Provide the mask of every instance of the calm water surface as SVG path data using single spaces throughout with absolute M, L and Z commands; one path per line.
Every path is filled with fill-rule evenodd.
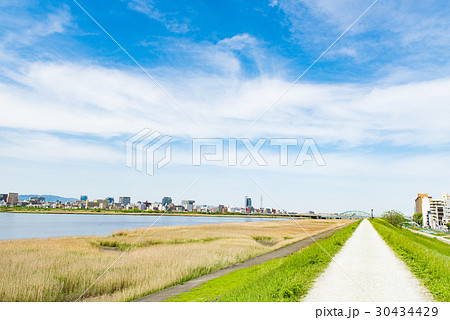
M 108 235 L 117 230 L 142 228 L 150 226 L 156 221 L 155 226 L 191 225 L 236 222 L 272 221 L 284 219 L 270 218 L 228 217 L 215 217 L 201 216 L 197 217 L 164 215 L 157 222 L 158 216 L 124 215 L 105 215 L 83 214 L 46 214 L 24 213 L 0 213 L 0 240 L 31 238 L 41 238 L 71 236 Z

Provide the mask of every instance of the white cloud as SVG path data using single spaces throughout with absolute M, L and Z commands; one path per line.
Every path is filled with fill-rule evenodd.
M 3 26 L 6 31 L 0 42 L 1 46 L 8 50 L 16 47 L 25 46 L 35 43 L 42 38 L 53 34 L 62 33 L 66 31 L 68 27 L 72 26 L 72 18 L 69 7 L 64 4 L 61 8 L 57 9 L 53 12 L 47 14 L 43 20 L 41 17 L 22 17 L 22 19 L 17 19 L 6 14 L 0 16 L 3 21 Z M 14 29 L 10 28 L 13 23 Z
M 146 0 L 133 0 L 128 2 L 128 7 L 131 9 L 142 13 L 153 19 L 160 21 L 165 21 L 165 15 L 160 12 L 155 6 L 153 2 L 154 1 Z
M 162 12 L 157 8 L 152 0 L 132 0 L 128 2 L 128 8 L 144 14 L 150 18 L 163 23 L 168 30 L 175 33 L 186 33 L 191 30 L 189 24 L 187 21 L 183 22 L 179 22 L 172 14 L 167 14 Z
M 246 47 L 255 47 L 259 45 L 257 39 L 246 33 L 244 34 L 239 34 L 234 36 L 230 38 L 226 38 L 217 42 L 218 45 L 226 47 L 235 50 L 242 50 Z
M 411 66 L 416 69 L 427 69 L 432 74 L 439 71 L 441 67 L 448 66 L 450 35 L 448 31 L 450 24 L 448 17 L 450 13 L 450 6 L 448 1 L 444 0 L 430 1 L 412 0 L 401 0 L 399 1 L 378 1 L 350 30 L 329 53 L 331 54 L 342 46 L 351 47 L 356 54 L 348 55 L 357 61 L 364 63 L 377 63 L 389 59 L 393 65 Z M 279 0 L 279 7 L 285 16 L 285 23 L 289 26 L 293 39 L 309 51 L 318 52 L 330 44 L 372 4 L 374 0 L 302 0 L 298 1 L 290 0 Z M 323 59 L 327 59 L 331 56 L 327 54 Z
M 67 163 L 83 161 L 87 162 L 108 163 L 116 163 L 122 161 L 124 158 L 122 150 L 116 150 L 109 145 L 102 144 L 92 140 L 86 139 L 80 139 L 80 137 L 60 137 L 50 134 L 23 130 L 14 132 L 2 131 L 2 139 L 0 143 L 0 154 L 7 158 L 22 159 L 28 161 L 44 162 L 48 164 L 63 162 Z
M 200 129 L 144 74 L 102 67 L 67 63 L 29 63 L 18 73 L 8 74 L 14 82 L 0 85 L 0 126 L 15 129 L 29 129 L 47 131 L 96 134 L 104 136 L 113 136 L 133 133 L 145 127 L 151 127 L 170 135 L 181 137 L 221 137 L 296 136 L 317 138 L 320 143 L 339 144 L 343 146 L 356 146 L 382 143 L 423 146 L 445 144 L 450 139 L 450 129 L 448 125 L 450 97 L 447 89 L 450 85 L 450 78 L 396 85 L 362 85 L 346 84 L 334 85 L 298 83 L 254 126 L 249 125 L 291 84 L 282 78 L 263 77 L 244 79 L 231 75 L 221 77 L 204 74 L 182 78 L 158 78 L 165 87 L 200 124 Z

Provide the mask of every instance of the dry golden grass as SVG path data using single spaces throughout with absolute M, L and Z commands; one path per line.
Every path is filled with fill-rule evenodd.
M 151 228 L 86 294 L 83 301 L 129 301 L 172 285 L 228 266 L 275 249 L 301 239 L 307 236 L 292 219 L 285 221 L 272 221 L 189 226 L 159 227 Z M 144 229 L 129 231 L 125 230 L 106 237 L 75 237 L 0 241 L 0 301 L 75 301 L 105 270 L 109 266 L 141 235 Z M 311 234 L 316 234 L 346 223 L 346 220 L 296 220 Z

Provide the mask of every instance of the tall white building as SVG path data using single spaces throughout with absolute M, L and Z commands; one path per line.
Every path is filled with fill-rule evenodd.
M 444 203 L 444 209 L 443 224 L 445 225 L 449 223 L 450 223 L 450 195 L 444 192 L 442 193 L 441 194 L 441 199 Z
M 430 203 L 431 197 L 430 195 L 429 197 L 427 193 L 419 193 L 415 201 L 415 206 L 416 210 L 415 211 L 416 213 L 420 213 L 422 214 L 423 226 L 427 228 L 430 228 L 430 216 L 429 218 L 430 212 Z
M 415 201 L 416 213 L 421 213 L 423 220 L 423 226 L 427 228 L 442 230 L 447 230 L 446 224 L 450 222 L 450 196 L 446 193 L 441 193 L 441 199 L 432 199 L 432 197 L 427 194 L 418 194 L 418 195 Z

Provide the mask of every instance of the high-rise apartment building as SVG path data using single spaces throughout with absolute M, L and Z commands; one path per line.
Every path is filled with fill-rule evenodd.
M 167 205 L 170 205 L 172 202 L 172 198 L 170 197 L 163 197 L 162 200 L 162 204 L 163 206 Z
M 430 208 L 430 203 L 431 197 L 430 195 L 429 197 L 427 193 L 419 193 L 416 198 L 415 201 L 415 208 L 416 213 L 420 213 L 422 214 L 423 222 L 423 226 L 426 227 L 430 227 L 430 219 L 429 214 L 431 209 Z
M 252 206 L 252 200 L 251 198 L 246 196 L 245 199 L 245 208 L 248 208 Z
M 126 206 L 131 203 L 131 197 L 123 196 L 124 197 L 119 197 L 119 203 L 123 205 L 124 206 Z
M 444 192 L 442 193 L 441 194 L 441 199 L 444 203 L 444 213 L 443 224 L 446 225 L 449 223 L 450 223 L 450 195 Z
M 447 229 L 446 224 L 450 222 L 450 196 L 446 193 L 441 193 L 441 199 L 432 199 L 432 197 L 425 193 L 423 194 L 419 193 L 415 201 L 416 213 L 421 213 L 423 220 L 423 226 L 427 228 L 436 229 Z
M 17 205 L 18 201 L 18 193 L 9 193 L 7 197 L 7 201 L 6 201 L 8 205 L 12 205 L 13 206 Z

